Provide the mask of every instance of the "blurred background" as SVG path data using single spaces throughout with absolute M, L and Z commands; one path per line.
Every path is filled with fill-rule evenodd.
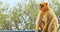
M 44 2 L 48 2 L 50 6 L 56 14 L 59 21 L 59 25 L 60 23 L 60 0 L 0 0 L 0 30 L 35 30 L 36 20 L 39 12 L 38 9 L 38 3 L 44 1 Z

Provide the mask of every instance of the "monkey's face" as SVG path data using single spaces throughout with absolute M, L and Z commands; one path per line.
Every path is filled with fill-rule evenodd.
M 48 8 L 48 3 L 44 3 L 46 2 L 39 4 L 39 10 L 44 11 L 46 11 Z

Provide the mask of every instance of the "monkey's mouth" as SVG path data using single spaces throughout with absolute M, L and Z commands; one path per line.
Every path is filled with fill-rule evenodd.
M 39 4 L 40 8 L 43 8 L 44 5 L 40 4 L 40 6 Z

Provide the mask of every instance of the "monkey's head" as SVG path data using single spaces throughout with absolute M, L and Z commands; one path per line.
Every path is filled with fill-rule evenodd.
M 38 7 L 40 8 L 38 9 L 44 12 L 47 11 L 49 7 L 48 8 L 48 3 L 46 2 L 42 2 L 41 4 L 40 2 Z

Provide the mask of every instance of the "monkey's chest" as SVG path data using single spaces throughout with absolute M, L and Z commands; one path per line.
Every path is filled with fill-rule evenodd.
M 44 23 L 47 21 L 47 17 L 45 16 L 43 17 L 41 17 L 41 22 L 45 22 Z
M 41 22 L 42 22 L 46 23 L 51 22 L 52 18 L 53 17 L 49 14 L 45 14 L 47 15 L 41 16 Z
M 43 28 L 45 24 L 48 23 L 48 25 L 51 21 L 51 16 L 47 15 L 44 16 L 40 18 L 41 22 L 40 23 L 42 27 L 43 25 Z
M 42 17 L 40 17 L 40 22 L 39 23 L 40 25 L 39 26 L 43 29 L 44 26 L 47 20 L 46 16 Z

